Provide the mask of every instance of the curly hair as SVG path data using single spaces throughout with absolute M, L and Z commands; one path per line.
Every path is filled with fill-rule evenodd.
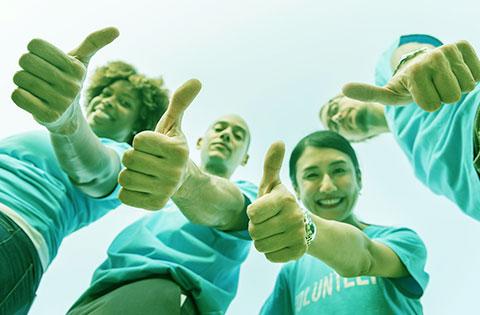
M 132 65 L 122 61 L 113 61 L 96 69 L 91 78 L 88 86 L 86 90 L 85 107 L 89 104 L 92 99 L 100 94 L 104 88 L 109 86 L 119 80 L 128 80 L 140 94 L 142 106 L 140 108 L 138 118 L 134 125 L 136 130 L 133 130 L 132 136 L 144 130 L 153 130 L 157 122 L 167 109 L 169 97 L 169 91 L 163 86 L 164 82 L 162 78 L 149 78 L 144 75 L 139 73 Z

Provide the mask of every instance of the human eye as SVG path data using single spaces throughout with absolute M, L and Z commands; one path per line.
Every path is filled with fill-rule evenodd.
M 236 140 L 241 141 L 244 139 L 244 134 L 240 132 L 238 132 L 234 134 L 234 136 Z
M 313 180 L 317 178 L 318 178 L 319 175 L 317 173 L 313 172 L 306 172 L 308 173 L 304 173 L 303 178 L 304 179 L 309 180 Z
M 132 106 L 130 102 L 122 99 L 121 98 L 120 103 L 121 105 L 126 108 L 131 108 Z
M 337 167 L 333 169 L 332 172 L 333 175 L 342 175 L 346 173 L 348 171 L 345 168 L 341 167 Z
M 214 125 L 213 130 L 217 132 L 219 132 L 223 130 L 224 129 L 226 128 L 222 125 L 220 124 L 216 124 L 218 125 Z

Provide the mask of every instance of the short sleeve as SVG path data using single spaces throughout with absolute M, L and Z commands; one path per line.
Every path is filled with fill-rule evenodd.
M 292 302 L 291 295 L 288 284 L 288 276 L 289 272 L 288 265 L 285 265 L 281 270 L 277 277 L 273 291 L 265 302 L 260 311 L 260 315 L 289 315 L 294 313 L 293 308 Z
M 406 228 L 392 228 L 378 236 L 371 239 L 384 244 L 393 250 L 403 263 L 410 274 L 410 276 L 399 278 L 392 278 L 390 279 L 399 290 L 406 296 L 410 298 L 420 298 L 423 294 L 429 280 L 429 276 L 424 269 L 426 264 L 427 254 L 426 248 L 423 242 L 415 232 Z
M 389 48 L 384 52 L 382 54 L 377 63 L 375 71 L 375 83 L 379 86 L 383 86 L 389 81 L 393 74 L 391 68 L 390 60 L 395 50 L 399 47 L 408 43 L 416 42 L 417 43 L 430 44 L 436 47 L 441 46 L 443 43 L 435 37 L 429 35 L 421 34 L 411 34 L 402 36 L 389 46 Z
M 251 204 L 257 197 L 258 191 L 258 187 L 252 183 L 251 183 L 247 181 L 236 181 L 235 183 L 242 193 L 248 200 L 247 204 Z
M 100 140 L 102 144 L 103 144 L 109 148 L 114 150 L 117 154 L 121 162 L 124 152 L 130 149 L 131 147 L 129 144 L 121 142 L 117 142 L 110 139 L 105 138 L 101 138 Z M 118 195 L 121 187 L 118 183 L 117 184 L 114 190 L 108 195 L 101 198 L 98 198 L 97 201 L 99 200 L 116 202 L 118 204 L 115 206 L 119 206 L 121 203 L 118 199 Z M 123 169 L 123 164 L 122 167 Z
M 103 144 L 109 148 L 113 149 L 116 152 L 120 159 L 121 160 L 124 153 L 126 151 L 132 147 L 129 144 L 121 142 L 117 142 L 113 140 L 106 138 L 101 138 L 100 140 L 102 144 Z

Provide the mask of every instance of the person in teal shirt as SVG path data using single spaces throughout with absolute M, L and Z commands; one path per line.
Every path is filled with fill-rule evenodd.
M 257 187 L 246 181 L 229 181 L 238 165 L 244 165 L 248 159 L 247 151 L 250 140 L 249 128 L 244 120 L 235 114 L 221 117 L 212 123 L 203 137 L 198 140 L 197 146 L 201 153 L 201 162 L 199 167 L 189 160 L 189 172 L 191 176 L 172 197 L 160 211 L 144 217 L 126 228 L 115 238 L 108 250 L 108 257 L 95 271 L 90 286 L 69 310 L 68 315 L 89 314 L 224 314 L 235 295 L 237 288 L 240 266 L 248 254 L 251 242 L 247 231 L 248 219 L 245 212 L 246 207 L 256 198 Z M 148 190 L 147 183 L 141 180 L 136 184 L 120 178 L 123 189 Z M 149 165 L 158 165 L 159 159 L 153 155 L 146 157 L 143 152 L 137 156 Z M 132 194 L 129 202 L 148 207 L 148 203 Z M 133 151 L 125 173 L 129 172 L 135 168 Z M 157 172 L 155 167 L 145 167 L 144 172 Z M 142 192 L 142 196 L 147 196 L 147 192 Z
M 466 214 L 476 220 L 480 220 L 480 125 L 480 75 L 480 62 L 473 48 L 465 41 L 444 45 L 436 38 L 426 35 L 407 35 L 399 38 L 382 56 L 376 67 L 376 86 L 359 83 L 350 83 L 344 86 L 343 92 L 324 105 L 320 111 L 320 119 L 326 128 L 339 132 L 351 141 L 362 141 L 385 132 L 391 132 L 409 160 L 418 179 L 436 194 L 445 196 L 454 203 Z
M 118 32 L 111 28 L 91 34 L 71 55 L 65 54 L 47 42 L 37 39 L 29 42 L 29 52 L 20 58 L 22 70 L 15 74 L 14 82 L 19 86 L 11 96 L 15 103 L 32 114 L 39 122 L 47 127 L 50 132 L 36 131 L 15 135 L 0 141 L 0 266 L 0 314 L 26 314 L 33 300 L 42 275 L 55 257 L 63 239 L 71 233 L 97 220 L 121 204 L 118 195 L 120 189 L 117 180 L 122 155 L 129 147 L 135 134 L 147 129 L 153 129 L 166 108 L 168 96 L 161 79 L 149 79 L 138 73 L 131 65 L 119 61 L 110 63 L 96 70 L 87 89 L 85 120 L 78 107 L 78 97 L 89 57 L 98 49 L 112 40 Z M 92 41 L 98 44 L 94 49 L 90 46 Z
M 249 232 L 257 250 L 265 254 L 266 258 L 273 262 L 287 262 L 282 268 L 277 278 L 273 292 L 262 307 L 260 314 L 366 314 L 370 315 L 399 314 L 422 314 L 421 298 L 429 280 L 428 274 L 424 271 L 427 253 L 424 244 L 415 232 L 405 227 L 388 227 L 364 222 L 358 219 L 354 210 L 362 184 L 362 175 L 356 155 L 349 142 L 337 133 L 329 131 L 319 131 L 306 136 L 296 145 L 291 154 L 289 164 L 291 182 L 295 190 L 295 195 L 291 194 L 281 182 L 279 176 L 285 148 L 281 142 L 273 144 L 267 153 L 265 160 L 264 175 L 259 188 L 259 198 L 248 207 L 247 212 L 250 219 Z M 301 201 L 306 210 L 302 209 L 297 200 Z

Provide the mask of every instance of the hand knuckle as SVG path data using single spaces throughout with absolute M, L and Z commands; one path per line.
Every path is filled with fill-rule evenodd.
M 134 139 L 133 140 L 132 146 L 135 148 L 141 148 L 144 144 L 148 136 L 146 130 L 135 135 Z
M 127 186 L 129 184 L 130 180 L 129 172 L 126 169 L 119 174 L 118 180 L 119 184 L 123 187 Z
M 449 52 L 451 48 L 447 47 L 443 50 L 435 50 L 430 53 L 428 57 L 430 62 L 434 62 L 436 63 L 443 62 L 445 57 L 445 52 Z
M 147 202 L 147 206 L 150 208 L 148 209 L 161 209 L 165 205 L 166 201 L 163 197 L 155 196 L 154 198 L 149 198 L 151 199 Z
M 251 221 L 254 217 L 255 218 L 256 213 L 255 208 L 251 205 L 250 204 L 247 208 L 246 213 L 247 211 L 247 215 Z
M 264 252 L 264 249 L 262 243 L 258 241 L 254 241 L 254 247 L 255 247 L 257 251 L 262 252 Z
M 256 240 L 256 230 L 255 226 L 251 223 L 251 220 L 248 225 L 248 232 L 250 236 L 253 239 L 251 240 Z
M 119 192 L 119 200 L 123 202 L 124 203 L 128 202 L 128 195 L 127 191 L 123 188 L 121 188 Z
M 457 42 L 456 45 L 457 47 L 462 48 L 469 48 L 471 46 L 469 42 L 465 40 L 461 40 Z
M 27 46 L 27 49 L 31 50 L 32 49 L 36 49 L 34 48 L 41 44 L 42 40 L 38 38 L 35 38 L 31 40 L 30 41 Z
M 134 159 L 134 149 L 129 149 L 123 154 L 122 161 L 123 165 L 127 167 L 131 164 Z
M 414 80 L 419 78 L 422 73 L 423 73 L 425 68 L 420 64 L 414 64 L 410 66 L 409 70 L 411 75 Z
M 29 62 L 31 58 L 31 55 L 28 53 L 23 53 L 19 59 L 19 65 L 23 68 L 27 66 L 28 66 Z

